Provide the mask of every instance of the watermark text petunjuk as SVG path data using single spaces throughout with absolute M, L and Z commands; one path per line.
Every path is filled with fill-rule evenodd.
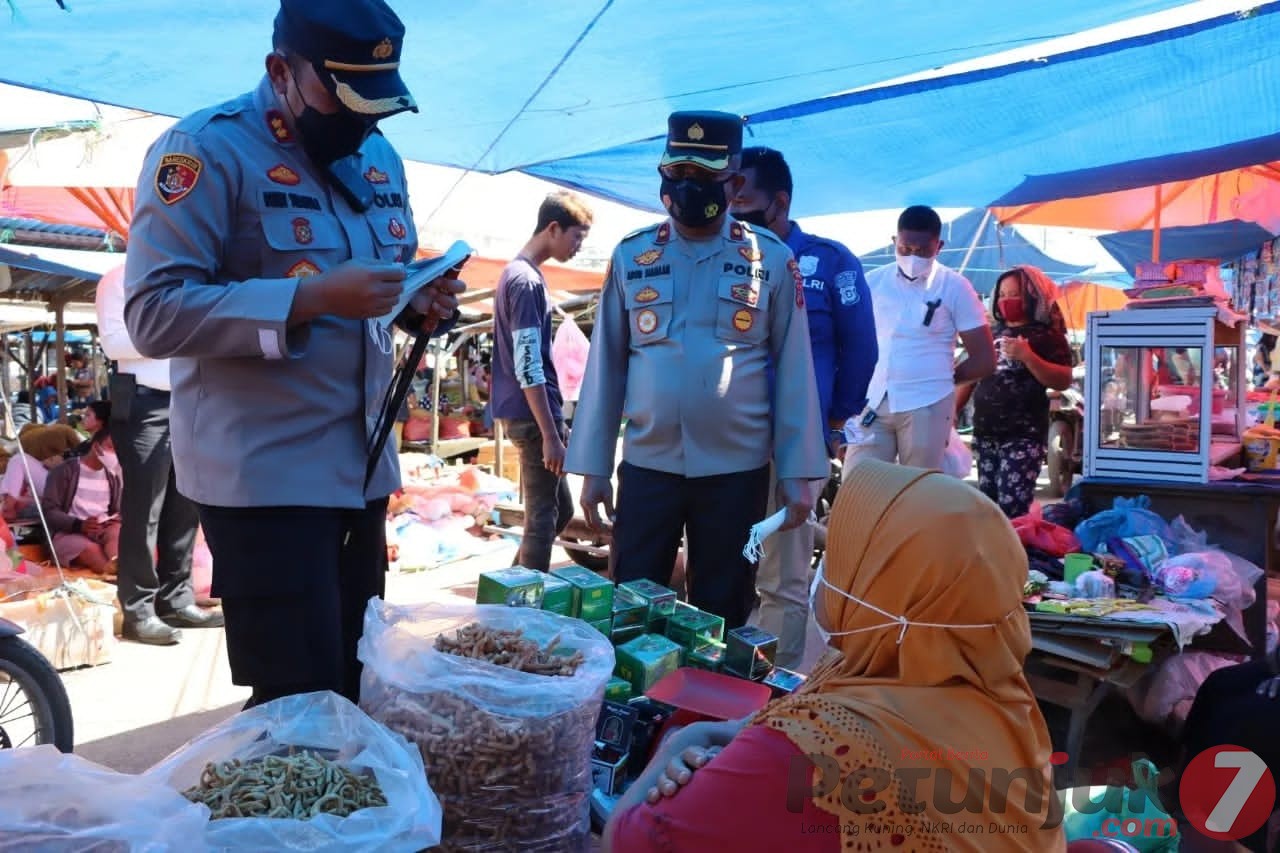
M 890 790 L 898 792 L 897 806 L 905 816 L 917 816 L 928 812 L 942 819 L 923 822 L 920 831 L 986 833 L 1027 831 L 1024 825 L 1008 825 L 998 819 L 1008 811 L 1011 796 L 1021 797 L 1021 808 L 1028 814 L 1043 815 L 1042 829 L 1054 829 L 1062 824 L 1068 792 L 1054 790 L 1049 774 L 1038 768 L 969 768 L 966 779 L 960 779 L 947 767 L 898 767 L 891 771 L 880 767 L 865 767 L 842 777 L 839 762 L 829 755 L 793 756 L 788 773 L 786 809 L 800 815 L 808 801 L 836 793 L 845 812 L 861 816 L 879 815 L 890 808 L 884 797 Z M 1069 793 L 1074 811 L 1086 814 L 1144 814 L 1149 803 L 1153 814 L 1159 811 L 1159 804 L 1151 800 L 1147 791 L 1140 789 L 1126 792 L 1120 780 L 1095 799 L 1091 798 L 1088 784 L 1075 786 Z M 946 760 L 953 757 L 945 749 L 920 755 L 921 760 Z M 1176 834 L 1176 823 L 1145 828 L 1158 834 Z M 974 751 L 954 753 L 969 760 L 984 760 Z M 840 834 L 854 834 L 845 830 L 859 824 L 840 824 Z M 891 827 L 904 835 L 906 827 Z M 915 754 L 903 758 L 915 760 Z

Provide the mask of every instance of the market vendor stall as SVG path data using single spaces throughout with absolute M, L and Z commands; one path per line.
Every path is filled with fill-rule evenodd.
M 1146 494 L 1154 485 L 1130 483 L 1134 497 L 1081 500 L 1078 495 L 1096 483 L 1085 482 L 1064 503 L 1049 508 L 1043 516 L 1014 520 L 1033 567 L 1025 598 L 1033 631 L 1033 650 L 1026 663 L 1027 676 L 1039 700 L 1068 709 L 1070 716 L 1065 742 L 1058 745 L 1068 758 L 1058 769 L 1064 782 L 1073 782 L 1090 718 L 1104 698 L 1115 689 L 1130 690 L 1186 649 L 1211 650 L 1220 654 L 1247 654 L 1252 646 L 1243 616 L 1266 620 L 1264 571 L 1247 556 L 1239 554 L 1188 518 L 1156 512 Z M 1262 622 L 1259 646 L 1266 648 L 1266 625 Z

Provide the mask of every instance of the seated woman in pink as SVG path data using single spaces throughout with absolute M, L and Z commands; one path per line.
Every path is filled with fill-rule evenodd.
M 969 851 L 973 853 L 1061 853 L 1066 847 L 1049 765 L 1050 743 L 1047 729 L 1021 667 L 1031 645 L 1029 621 L 1020 601 L 1028 570 L 1025 552 L 1001 509 L 971 486 L 942 474 L 867 459 L 850 468 L 831 513 L 826 557 L 813 586 L 814 617 L 834 650 L 796 694 L 777 700 L 747 722 L 695 723 L 675 733 L 618 803 L 603 835 L 606 852 L 643 853 L 728 849 L 740 853 L 841 853 L 845 851 Z
M 64 566 L 75 565 L 103 575 L 114 575 L 118 551 L 121 486 L 113 443 L 108 430 L 103 429 L 93 435 L 88 452 L 83 456 L 67 460 L 49 472 L 42 500 L 42 504 L 53 540 L 51 544 L 59 563 Z

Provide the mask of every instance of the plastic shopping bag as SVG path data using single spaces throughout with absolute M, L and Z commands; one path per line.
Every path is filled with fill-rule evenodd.
M 970 475 L 973 465 L 973 455 L 971 450 L 963 441 L 956 430 L 952 428 L 945 451 L 942 466 L 942 471 L 947 474 L 960 479 L 965 479 Z
M 1043 519 L 1041 506 L 1037 501 L 1031 507 L 1027 515 L 1012 519 L 1011 524 L 1024 546 L 1038 549 L 1053 557 L 1061 557 L 1067 554 L 1081 551 L 1081 544 L 1071 530 L 1054 524 Z
M 360 701 L 371 717 L 418 745 L 444 810 L 442 851 L 546 850 L 567 853 L 586 850 L 590 838 L 589 797 L 593 786 L 591 763 L 596 721 L 615 660 L 610 640 L 580 620 L 530 608 L 489 605 L 430 603 L 406 606 L 391 605 L 375 598 L 369 602 L 358 656 L 364 664 Z M 474 623 L 498 630 L 517 630 L 544 648 L 558 638 L 556 651 L 582 653 L 583 661 L 572 676 L 539 675 L 434 649 L 434 639 Z
M 1149 760 L 1141 759 L 1133 763 L 1132 768 L 1137 787 L 1133 790 L 1120 786 L 1094 786 L 1086 789 L 1076 788 L 1068 789 L 1060 794 L 1065 797 L 1064 807 L 1065 815 L 1063 824 L 1068 842 L 1083 839 L 1103 837 L 1108 829 L 1113 832 L 1115 826 L 1131 825 L 1142 828 L 1140 833 L 1126 836 L 1124 840 L 1142 853 L 1173 853 L 1179 849 L 1179 838 L 1176 821 L 1163 809 L 1158 794 L 1158 770 Z
M 571 317 L 564 317 L 553 338 L 551 354 L 561 392 L 565 401 L 577 401 L 584 376 L 590 347 L 589 340 Z
M 372 772 L 387 802 L 386 806 L 362 809 L 344 817 L 323 813 L 306 820 L 256 817 L 215 819 L 209 822 L 204 839 L 214 851 L 250 850 L 391 853 L 413 853 L 440 842 L 441 808 L 428 783 L 418 750 L 374 721 L 344 698 L 328 691 L 285 697 L 241 712 L 180 748 L 144 774 L 148 779 L 181 791 L 199 784 L 205 765 L 238 759 L 244 762 L 306 749 L 357 773 Z
M 206 807 L 190 802 L 178 792 L 151 779 L 118 773 L 72 754 L 64 754 L 49 745 L 0 751 L 0 853 L 202 853 L 207 849 L 201 841 L 210 816 Z

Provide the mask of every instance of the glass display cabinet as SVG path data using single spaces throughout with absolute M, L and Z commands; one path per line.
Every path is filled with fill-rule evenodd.
M 1086 345 L 1086 398 L 1084 476 L 1162 482 L 1208 482 L 1211 466 L 1229 464 L 1239 457 L 1245 416 L 1247 354 L 1244 345 L 1244 320 L 1213 307 L 1146 307 L 1090 314 Z

